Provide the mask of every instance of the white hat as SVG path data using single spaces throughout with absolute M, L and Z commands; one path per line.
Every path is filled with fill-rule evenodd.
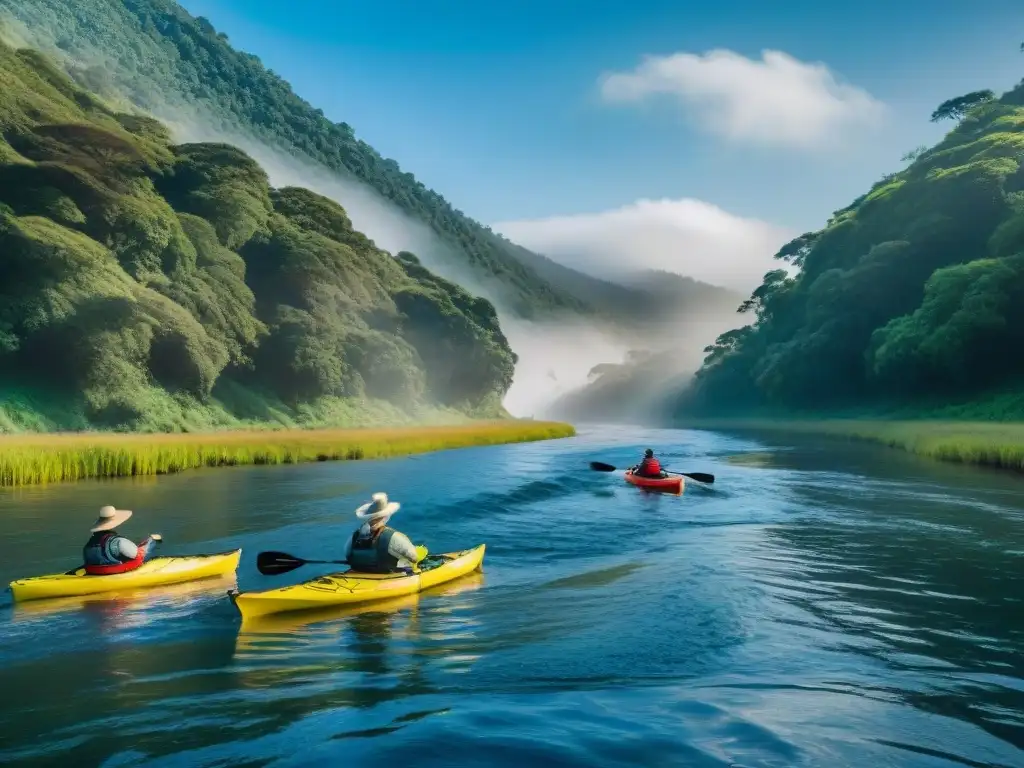
M 359 507 L 356 511 L 356 516 L 361 519 L 368 519 L 388 518 L 399 510 L 401 504 L 394 502 L 389 502 L 386 493 L 378 492 L 371 495 L 373 501 Z
M 119 525 L 129 519 L 133 515 L 132 511 L 120 510 L 108 505 L 101 508 L 98 519 L 90 531 L 92 533 L 114 529 Z

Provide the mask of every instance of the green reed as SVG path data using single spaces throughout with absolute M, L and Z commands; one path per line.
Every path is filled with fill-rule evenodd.
M 445 426 L 334 430 L 296 430 L 175 434 L 127 434 L 91 433 L 31 434 L 0 436 L 0 486 L 19 486 L 90 479 L 168 474 L 203 467 L 268 464 L 287 464 L 316 461 L 372 459 L 458 448 L 563 438 L 575 435 L 573 426 L 556 422 L 506 420 Z

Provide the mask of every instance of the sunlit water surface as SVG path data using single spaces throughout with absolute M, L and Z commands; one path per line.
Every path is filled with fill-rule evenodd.
M 99 506 L 109 503 L 136 510 L 125 533 L 163 533 L 167 553 L 196 553 L 243 547 L 238 586 L 252 590 L 293 583 L 331 569 L 313 565 L 274 579 L 255 571 L 256 552 L 274 548 L 309 558 L 337 558 L 354 524 L 353 508 L 380 489 L 404 504 L 393 524 L 437 553 L 488 543 L 484 572 L 421 597 L 356 611 L 277 619 L 244 628 L 225 593 L 234 580 L 202 582 L 91 601 L 49 601 L 0 608 L 0 764 L 102 766 L 340 765 L 587 766 L 1024 766 L 1024 481 L 1009 475 L 936 464 L 884 449 L 817 442 L 780 446 L 705 432 L 590 427 L 571 440 L 456 451 L 389 461 L 203 471 L 163 478 L 30 489 L 0 495 L 0 576 L 3 580 L 72 568 Z M 670 468 L 716 473 L 714 489 L 689 485 L 681 496 L 646 493 L 585 467 L 593 459 L 626 467 L 649 444 Z

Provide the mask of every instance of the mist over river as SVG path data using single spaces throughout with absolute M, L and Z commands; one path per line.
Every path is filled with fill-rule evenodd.
M 355 522 L 353 508 L 380 489 L 404 505 L 392 524 L 437 553 L 488 544 L 483 573 L 414 599 L 328 615 L 283 618 L 244 630 L 225 593 L 234 581 L 202 582 L 95 600 L 0 605 L 0 764 L 100 766 L 450 766 L 1024 766 L 1024 480 L 1016 476 L 931 462 L 884 448 L 800 438 L 785 446 L 709 432 L 584 426 L 573 439 L 445 452 L 394 460 L 196 471 L 167 477 L 30 488 L 0 493 L 0 578 L 7 580 L 73 568 L 100 505 L 113 504 L 136 512 L 123 531 L 135 538 L 161 532 L 168 555 L 243 548 L 238 586 L 249 591 L 297 582 L 332 569 L 313 565 L 279 577 L 262 577 L 254 567 L 258 550 L 279 549 L 307 558 L 338 558 Z M 671 469 L 715 473 L 713 488 L 690 484 L 681 496 L 643 493 L 615 475 L 587 471 L 591 459 L 627 467 L 650 445 Z

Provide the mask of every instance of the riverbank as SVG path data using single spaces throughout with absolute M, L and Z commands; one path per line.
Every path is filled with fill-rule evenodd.
M 373 429 L 253 431 L 172 434 L 61 433 L 0 436 L 0 488 L 90 479 L 167 474 L 195 468 L 259 464 L 284 464 L 317 461 L 383 458 L 457 448 L 555 439 L 574 436 L 576 430 L 567 423 L 526 420 L 503 420 L 444 426 Z
M 814 434 L 873 442 L 938 460 L 1020 471 L 1024 471 L 1024 422 L 995 422 L 931 420 L 810 419 L 806 420 L 764 419 L 707 420 L 697 419 L 679 425 L 700 429 L 706 429 Z

